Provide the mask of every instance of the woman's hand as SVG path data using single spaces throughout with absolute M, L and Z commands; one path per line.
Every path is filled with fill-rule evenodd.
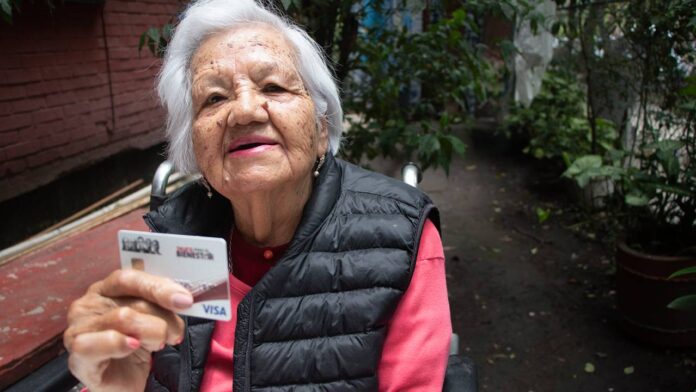
M 151 352 L 160 350 L 167 344 L 179 344 L 183 338 L 184 322 L 173 312 L 190 307 L 193 301 L 191 294 L 184 288 L 170 280 L 135 270 L 117 270 L 104 279 L 91 285 L 86 294 L 71 304 L 67 315 L 68 327 L 64 334 L 64 344 L 69 353 L 69 369 L 91 392 L 108 391 L 143 391 L 151 366 Z

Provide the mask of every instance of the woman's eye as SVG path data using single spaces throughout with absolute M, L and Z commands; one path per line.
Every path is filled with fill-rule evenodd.
M 280 93 L 286 91 L 284 88 L 275 84 L 267 84 L 263 89 L 264 92 L 269 93 Z
M 206 103 L 209 104 L 215 104 L 223 100 L 224 98 L 223 96 L 219 95 L 212 95 L 207 99 Z

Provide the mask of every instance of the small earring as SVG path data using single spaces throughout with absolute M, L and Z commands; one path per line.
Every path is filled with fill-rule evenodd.
M 326 154 L 323 154 L 318 160 L 318 162 L 315 170 L 313 174 L 315 178 L 319 176 L 320 173 L 319 172 L 324 163 Z
M 212 191 L 210 186 L 205 177 L 201 177 L 201 183 L 207 190 L 207 196 L 210 200 L 212 197 Z

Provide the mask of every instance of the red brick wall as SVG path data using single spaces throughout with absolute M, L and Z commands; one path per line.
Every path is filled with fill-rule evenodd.
M 162 141 L 163 116 L 153 89 L 159 63 L 145 47 L 139 55 L 137 48 L 140 34 L 151 26 L 159 26 L 168 21 L 182 6 L 177 0 L 150 0 L 138 1 L 108 0 L 98 5 L 68 3 L 60 4 L 50 13 L 42 0 L 32 2 L 25 1 L 20 14 L 16 15 L 12 26 L 0 21 L 0 202 L 52 181 L 62 174 L 129 148 L 145 148 Z

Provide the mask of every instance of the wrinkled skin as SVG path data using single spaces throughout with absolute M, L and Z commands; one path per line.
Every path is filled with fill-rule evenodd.
M 135 270 L 124 271 L 116 270 L 105 279 L 91 285 L 86 294 L 71 304 L 67 317 L 68 326 L 63 338 L 66 349 L 70 352 L 69 367 L 73 374 L 85 384 L 91 392 L 143 390 L 150 369 L 152 352 L 162 349 L 165 344 L 178 344 L 183 338 L 183 320 L 173 312 L 188 308 L 193 301 L 191 295 L 186 289 L 166 278 L 159 277 Z
M 311 192 L 312 173 L 316 160 L 327 151 L 328 141 L 326 126 L 316 123 L 313 102 L 298 73 L 290 44 L 283 36 L 270 27 L 259 24 L 251 24 L 217 34 L 204 41 L 196 52 L 191 65 L 194 115 L 193 138 L 198 166 L 209 183 L 232 202 L 236 227 L 247 240 L 258 245 L 279 245 L 289 241 L 299 221 L 302 209 Z M 262 151 L 245 154 L 237 154 L 228 152 L 230 144 L 244 137 L 262 137 L 275 145 Z
M 297 71 L 292 47 L 278 32 L 264 25 L 252 24 L 212 35 L 201 44 L 191 62 L 194 113 L 193 142 L 198 164 L 204 176 L 215 189 L 230 200 L 234 210 L 235 227 L 247 240 L 257 244 L 274 245 L 288 242 L 294 233 L 311 190 L 315 161 L 327 151 L 328 141 L 325 123 L 316 123 L 313 103 Z M 183 320 L 174 312 L 190 307 L 193 299 L 186 289 L 168 279 L 133 270 L 118 271 L 92 285 L 83 296 L 71 304 L 68 314 L 68 327 L 64 335 L 64 343 L 70 354 L 68 367 L 92 391 L 143 391 L 151 366 L 151 353 L 162 349 L 165 344 L 177 344 L 183 339 Z M 231 149 L 237 142 L 256 142 L 251 148 Z

